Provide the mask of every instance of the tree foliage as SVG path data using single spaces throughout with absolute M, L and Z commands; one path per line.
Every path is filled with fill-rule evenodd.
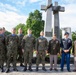
M 19 23 L 21 24 L 19 24 L 15 27 L 16 29 L 16 34 L 18 34 L 18 29 L 21 28 L 23 32 L 23 34 L 26 34 L 26 28 L 25 24 Z
M 33 12 L 29 13 L 29 17 L 27 18 L 26 25 L 25 24 L 21 24 L 20 22 L 20 24 L 16 26 L 16 33 L 18 33 L 18 29 L 21 28 L 22 28 L 23 32 L 23 34 L 25 34 L 26 36 L 28 28 L 30 28 L 31 29 L 33 34 L 35 37 L 39 37 L 40 33 L 40 30 L 41 32 L 44 28 L 44 21 L 42 19 L 42 13 L 41 15 L 40 11 L 36 10 Z
M 76 39 L 76 31 L 74 32 L 72 32 L 72 40 L 75 41 Z
M 5 34 L 7 35 L 12 34 L 10 32 L 6 30 Z
M 39 37 L 40 33 L 40 30 L 41 32 L 44 28 L 44 21 L 42 19 L 42 14 L 39 12 L 41 11 L 35 10 L 33 14 L 32 11 L 29 15 L 29 16 L 26 22 L 26 26 L 27 30 L 28 28 L 32 29 L 33 34 L 35 37 Z

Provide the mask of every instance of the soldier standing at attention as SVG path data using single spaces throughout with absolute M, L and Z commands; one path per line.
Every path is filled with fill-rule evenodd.
M 76 72 L 76 40 L 74 41 L 73 52 L 72 52 L 74 55 L 74 65 L 75 69 L 72 71 Z
M 57 68 L 57 57 L 58 59 L 57 55 L 59 55 L 60 51 L 60 44 L 58 38 L 57 40 L 55 33 L 52 39 L 52 40 L 49 41 L 48 53 L 50 53 L 50 72 L 53 68 L 53 59 L 54 61 L 54 70 L 57 71 L 58 71 Z
M 2 33 L 5 38 L 7 37 L 5 36 L 7 36 L 5 27 L 2 28 Z M 5 54 L 4 52 L 5 56 L 4 54 L 5 58 L 5 62 L 4 60 L 5 64 L 7 61 L 7 49 L 5 45 Z
M 32 30 L 28 29 L 27 33 L 29 33 L 27 35 L 23 37 L 22 43 L 24 55 L 24 67 L 25 65 L 24 71 L 28 70 L 27 69 L 27 63 L 29 63 L 29 68 L 28 69 L 29 71 L 33 71 L 31 67 L 32 65 L 33 52 L 33 51 L 35 44 L 35 39 L 32 34 Z
M 37 52 L 37 56 L 36 67 L 36 71 L 40 70 L 38 69 L 39 67 L 40 59 L 42 62 L 42 70 L 46 71 L 45 66 L 45 58 L 47 50 L 48 44 L 47 40 L 44 36 L 44 32 L 42 31 L 40 32 L 40 36 L 36 41 L 36 47 L 35 45 Z
M 4 64 L 4 59 L 5 55 L 4 57 L 5 47 L 5 38 L 2 33 L 2 28 L 0 28 L 0 64 L 1 72 L 4 72 L 3 66 Z
M 12 32 L 11 30 L 12 34 L 8 35 L 6 39 L 7 51 L 7 66 L 6 73 L 7 73 L 11 70 L 9 69 L 10 67 L 10 60 L 12 56 L 13 59 L 13 69 L 14 71 L 18 71 L 16 67 L 17 56 L 18 44 L 19 39 L 17 35 L 15 34 L 16 30 L 15 28 L 12 28 Z
M 23 57 L 22 46 L 21 47 L 23 37 L 24 35 L 22 33 L 22 29 L 20 27 L 18 30 L 19 43 L 18 50 L 19 60 L 20 62 L 20 66 L 25 66 L 21 63 L 23 63 Z
M 69 33 L 67 32 L 64 34 L 65 38 L 61 40 L 61 46 L 62 50 L 61 63 L 61 71 L 63 71 L 64 63 L 66 58 L 67 68 L 68 72 L 72 72 L 70 70 L 70 52 L 72 45 L 72 41 L 69 37 L 68 39 L 69 35 Z

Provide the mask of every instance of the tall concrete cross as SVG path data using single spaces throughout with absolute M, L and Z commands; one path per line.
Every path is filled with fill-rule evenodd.
M 53 12 L 54 16 L 54 23 L 53 34 L 56 34 L 57 38 L 60 39 L 60 31 L 59 18 L 59 11 L 62 12 L 66 11 L 65 10 L 65 8 L 60 6 L 58 6 L 58 2 L 55 2 L 55 6 L 52 7 Z
M 45 10 L 46 12 L 46 20 L 44 28 L 44 35 L 47 39 L 49 41 L 51 39 L 52 35 L 52 0 L 48 0 L 47 5 L 48 6 L 44 5 L 41 5 L 41 10 Z

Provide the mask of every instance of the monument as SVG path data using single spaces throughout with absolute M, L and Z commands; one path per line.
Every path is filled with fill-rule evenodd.
M 46 19 L 44 29 L 44 35 L 47 39 L 49 41 L 51 39 L 52 35 L 52 0 L 48 0 L 47 5 L 41 5 L 41 10 L 45 10 L 46 12 Z
M 46 19 L 44 29 L 44 35 L 47 39 L 49 41 L 51 39 L 52 35 L 52 10 L 54 15 L 54 19 L 53 32 L 53 36 L 55 33 L 57 37 L 60 41 L 60 31 L 59 18 L 59 12 L 64 12 L 65 10 L 65 8 L 58 5 L 58 2 L 55 2 L 55 6 L 52 5 L 52 0 L 48 0 L 48 1 L 47 5 L 41 5 L 41 10 L 45 10 L 46 12 Z
M 60 31 L 59 18 L 59 11 L 62 12 L 66 11 L 65 10 L 65 8 L 58 5 L 58 2 L 55 2 L 55 6 L 52 7 L 53 12 L 54 16 L 54 23 L 53 30 L 53 34 L 56 34 L 57 37 L 60 41 Z

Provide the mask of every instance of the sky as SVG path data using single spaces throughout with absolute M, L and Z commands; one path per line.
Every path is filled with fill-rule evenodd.
M 12 28 L 19 24 L 19 23 L 23 23 L 26 24 L 26 21 L 28 17 L 30 12 L 32 12 L 37 9 L 40 10 L 41 14 L 42 12 L 42 17 L 44 21 L 46 18 L 46 12 L 45 11 L 41 11 L 41 5 L 46 5 L 47 4 L 47 0 L 0 0 L 0 27 L 4 27 L 7 29 L 5 30 L 11 31 L 11 27 Z M 52 0 L 53 5 L 55 1 L 56 1 L 60 4 L 58 5 L 65 7 L 65 12 L 59 12 L 60 24 L 60 28 L 69 27 L 71 27 L 72 31 L 76 31 L 76 0 L 56 0 Z M 53 22 L 54 20 L 54 18 L 52 17 Z

